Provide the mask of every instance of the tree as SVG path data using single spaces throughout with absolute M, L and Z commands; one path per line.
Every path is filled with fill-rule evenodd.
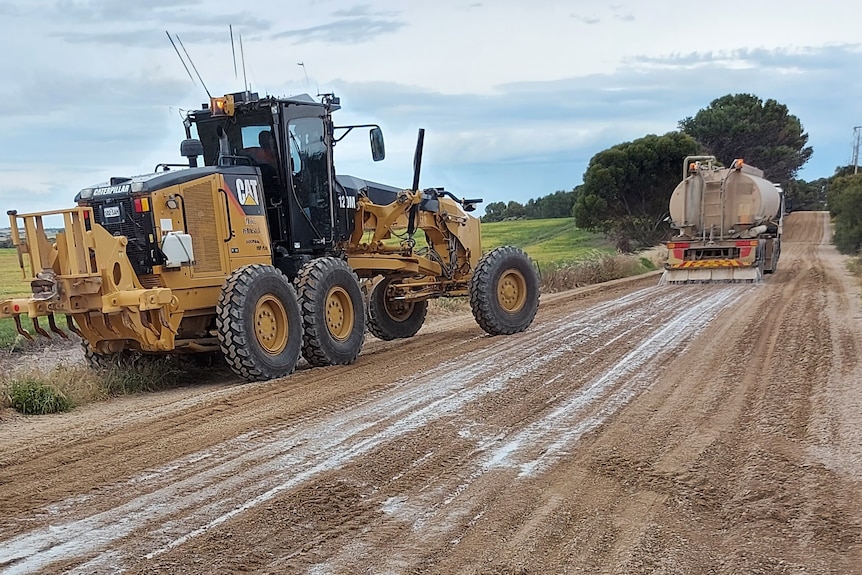
M 526 215 L 526 210 L 524 206 L 518 202 L 512 200 L 508 202 L 505 212 L 505 218 L 524 218 Z
M 858 167 L 853 165 L 849 165 L 843 166 L 836 167 L 833 177 L 836 177 L 852 175 L 858 175 L 859 171 Z
M 645 247 L 654 245 L 669 236 L 670 229 L 665 221 L 671 194 L 681 180 L 683 160 L 686 156 L 698 154 L 701 150 L 700 145 L 691 136 L 678 132 L 671 132 L 662 136 L 650 135 L 640 139 L 616 145 L 593 156 L 584 175 L 584 183 L 577 188 L 577 199 L 572 212 L 578 227 L 606 233 L 614 239 L 619 246 Z
M 788 187 L 784 188 L 786 201 L 786 208 L 787 212 L 796 211 L 823 210 L 825 203 L 825 190 L 828 186 L 830 178 L 821 178 L 811 182 L 807 182 L 803 180 L 795 179 L 791 180 Z
M 841 253 L 852 254 L 858 253 L 862 245 L 862 174 L 834 177 L 828 193 L 828 198 L 830 210 L 834 217 L 835 227 L 833 242 Z
M 735 158 L 743 158 L 745 162 L 764 171 L 765 178 L 778 183 L 786 188 L 797 172 L 812 155 L 812 147 L 806 146 L 808 138 L 799 119 L 789 113 L 787 107 L 772 99 L 764 101 L 751 94 L 727 95 L 712 101 L 707 108 L 702 109 L 693 117 L 687 117 L 679 122 L 679 128 L 696 139 L 721 162 L 728 166 Z
M 538 219 L 570 217 L 575 200 L 575 191 L 557 191 L 552 194 L 535 199 L 530 199 L 525 206 L 526 216 L 527 219 Z
M 854 175 L 851 173 L 848 175 L 841 175 L 842 171 L 838 171 L 829 181 L 827 192 L 827 201 L 831 215 L 836 219 L 848 208 L 847 204 L 843 200 L 845 193 L 858 186 L 862 186 L 862 174 Z
M 502 221 L 505 216 L 506 204 L 503 202 L 490 202 L 485 207 L 485 212 L 481 219 L 484 222 L 495 222 Z

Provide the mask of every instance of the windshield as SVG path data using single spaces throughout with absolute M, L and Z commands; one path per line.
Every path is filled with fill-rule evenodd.
M 211 119 L 195 124 L 199 138 L 204 148 L 204 165 L 216 165 L 219 154 L 219 143 L 216 130 L 218 126 L 222 127 L 227 135 L 229 144 L 229 154 L 249 157 L 256 163 L 268 163 L 275 166 L 276 153 L 270 115 L 263 114 L 244 114 L 240 117 L 218 118 Z

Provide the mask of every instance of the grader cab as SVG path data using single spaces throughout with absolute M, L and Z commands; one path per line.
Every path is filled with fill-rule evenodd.
M 538 307 L 538 280 L 534 265 L 521 250 L 504 246 L 482 256 L 479 221 L 468 213 L 479 200 L 463 200 L 442 189 L 419 189 L 423 131 L 416 148 L 413 187 L 405 190 L 335 173 L 333 147 L 354 129 L 368 128 L 374 161 L 385 157 L 382 132 L 377 125 L 335 126 L 331 114 L 340 108 L 338 98 L 326 94 L 319 103 L 308 96 L 276 98 L 241 92 L 216 99 L 187 115 L 181 153 L 188 158 L 188 165 L 159 164 L 152 174 L 118 178 L 80 191 L 75 208 L 32 214 L 8 213 L 21 266 L 32 279 L 33 296 L 0 301 L 0 317 L 14 318 L 21 334 L 31 337 L 20 319 L 26 315 L 39 335 L 49 336 L 38 320 L 45 317 L 52 332 L 64 335 L 53 314 L 65 314 L 68 329 L 81 336 L 89 361 L 98 366 L 130 354 L 150 354 L 221 352 L 235 373 L 250 381 L 289 375 L 302 355 L 314 366 L 352 363 L 360 352 L 366 329 L 382 339 L 413 337 L 422 326 L 430 298 L 468 296 L 477 323 L 492 336 L 526 330 Z M 48 216 L 63 218 L 63 229 L 52 242 L 44 231 Z M 378 279 L 365 306 L 359 279 Z

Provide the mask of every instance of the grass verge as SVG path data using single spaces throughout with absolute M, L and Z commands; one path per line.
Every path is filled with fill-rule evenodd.
M 570 264 L 551 264 L 540 268 L 541 291 L 551 293 L 632 276 L 654 271 L 657 267 L 650 259 L 633 255 L 618 254 L 610 256 L 599 256 Z
M 846 264 L 848 271 L 856 277 L 858 282 L 862 285 L 862 256 L 849 257 Z
M 208 380 L 213 376 L 214 370 L 221 370 L 221 366 L 199 366 L 182 357 L 143 357 L 127 363 L 114 365 L 103 370 L 95 371 L 83 366 L 66 367 L 60 366 L 48 372 L 35 369 L 0 378 L 0 398 L 4 407 L 11 407 L 24 414 L 43 414 L 67 411 L 76 406 L 103 400 L 110 397 L 163 390 Z
M 14 321 L 11 319 L 2 319 L 0 322 L 0 349 L 11 350 L 17 349 L 25 339 L 18 334 Z

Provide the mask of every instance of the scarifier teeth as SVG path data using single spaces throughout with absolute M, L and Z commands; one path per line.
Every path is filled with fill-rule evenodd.
M 20 315 L 14 315 L 14 319 L 16 326 L 17 332 L 28 340 L 33 341 L 34 339 L 32 335 L 24 329 L 21 323 Z

